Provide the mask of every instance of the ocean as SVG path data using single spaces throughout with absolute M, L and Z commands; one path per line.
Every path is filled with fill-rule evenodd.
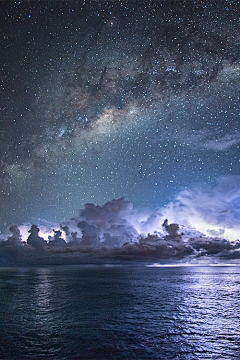
M 144 264 L 119 263 L 119 264 L 39 267 L 0 268 L 0 359 L 9 360 L 56 360 L 75 359 L 92 360 L 127 360 L 138 359 L 151 360 L 240 359 L 240 267 L 234 266 L 191 266 L 148 266 Z

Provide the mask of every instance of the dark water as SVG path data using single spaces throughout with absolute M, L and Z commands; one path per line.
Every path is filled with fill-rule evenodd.
M 240 359 L 240 267 L 185 267 L 161 268 L 141 266 L 117 266 L 113 267 L 95 266 L 80 266 L 78 267 L 56 267 L 34 268 L 0 269 L 0 359 L 22 360 L 27 359 L 90 359 L 118 359 L 122 360 L 141 359 Z

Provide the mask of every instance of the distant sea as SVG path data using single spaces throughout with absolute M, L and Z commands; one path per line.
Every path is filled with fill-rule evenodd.
M 155 360 L 240 359 L 240 267 L 234 266 L 178 267 L 148 266 L 141 264 L 120 263 L 118 264 L 39 267 L 0 268 L 0 360 L 7 360 L 74 360 L 78 359 L 89 360 L 130 360 L 134 359 Z

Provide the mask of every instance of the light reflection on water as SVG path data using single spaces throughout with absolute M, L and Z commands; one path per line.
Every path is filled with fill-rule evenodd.
M 168 267 L 110 266 L 74 267 L 68 266 L 25 269 L 0 269 L 0 359 L 24 360 L 29 359 L 82 359 L 86 360 L 103 359 L 179 359 L 184 360 L 205 359 L 240 359 L 239 319 L 240 297 L 240 267 Z

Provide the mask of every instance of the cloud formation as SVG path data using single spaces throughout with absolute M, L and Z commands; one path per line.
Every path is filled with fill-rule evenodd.
M 203 230 L 211 229 L 217 231 L 226 236 L 229 236 L 233 240 L 239 237 L 240 231 L 239 216 L 240 218 L 240 176 L 222 176 L 217 179 L 216 187 L 196 186 L 191 189 L 186 189 L 180 192 L 176 198 L 176 201 L 169 204 L 164 212 L 166 216 L 171 216 L 172 220 L 178 222 L 186 224 L 190 224 L 198 229 L 202 226 Z M 220 229 L 225 229 L 225 233 L 224 231 Z
M 236 237 L 232 239 L 227 238 L 228 233 L 237 235 L 240 230 L 239 224 L 240 212 L 240 176 L 219 177 L 215 187 L 205 188 L 197 187 L 183 191 L 177 196 L 176 201 L 169 204 L 164 208 L 153 211 L 135 211 L 131 202 L 122 197 L 108 202 L 101 206 L 90 203 L 86 204 L 77 217 L 71 219 L 63 224 L 51 226 L 46 222 L 40 226 L 33 224 L 26 235 L 26 225 L 22 226 L 10 225 L 9 230 L 11 234 L 0 242 L 0 263 L 4 264 L 43 263 L 78 263 L 86 260 L 87 253 L 91 259 L 138 259 L 166 261 L 196 261 L 207 257 L 213 257 L 215 261 L 227 259 L 233 261 L 240 258 L 240 243 Z M 41 233 L 45 237 L 39 236 L 41 226 Z M 25 239 L 21 233 L 25 233 Z
M 172 136 L 173 140 L 180 142 L 182 145 L 187 146 L 194 149 L 202 149 L 212 151 L 224 151 L 230 148 L 239 144 L 240 142 L 240 132 L 237 131 L 226 133 L 222 136 L 219 136 L 218 130 L 212 130 L 205 128 L 200 129 L 202 130 L 197 130 L 193 129 L 191 130 L 184 128 L 179 130 L 176 132 L 172 131 Z
M 240 133 L 238 132 L 233 133 L 235 134 L 226 134 L 223 136 L 213 140 L 206 140 L 204 146 L 205 148 L 209 150 L 220 151 L 224 151 L 235 145 L 236 145 L 240 143 Z
M 83 234 L 83 241 L 91 245 L 91 241 L 93 241 L 95 246 L 103 243 L 108 246 L 111 244 L 120 245 L 127 241 L 137 240 L 138 233 L 132 224 L 128 220 L 131 216 L 133 212 L 133 204 L 122 197 L 116 200 L 115 199 L 110 202 L 108 202 L 102 206 L 96 205 L 90 203 L 85 205 L 84 209 L 80 210 L 79 217 L 75 219 Z

